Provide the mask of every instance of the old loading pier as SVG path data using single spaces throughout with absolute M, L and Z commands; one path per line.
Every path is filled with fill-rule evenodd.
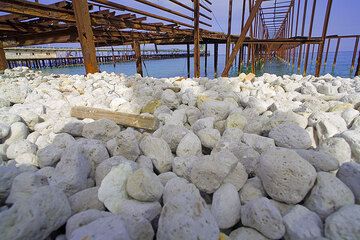
M 338 52 L 341 45 L 341 39 L 350 38 L 354 40 L 354 47 L 352 60 L 349 64 L 349 69 L 354 71 L 355 76 L 359 74 L 360 56 L 358 52 L 359 35 L 337 36 L 328 36 L 327 32 L 333 0 L 328 0 L 326 9 L 318 9 L 316 0 L 290 0 L 286 1 L 270 0 L 242 0 L 241 26 L 234 26 L 241 29 L 240 35 L 233 35 L 232 17 L 233 13 L 233 0 L 229 0 L 227 33 L 215 32 L 211 30 L 212 13 L 210 0 L 192 0 L 191 6 L 180 1 L 170 0 L 174 4 L 181 7 L 184 12 L 176 11 L 158 4 L 145 0 L 135 0 L 137 2 L 162 11 L 173 16 L 169 18 L 139 9 L 124 5 L 114 1 L 100 0 L 92 0 L 62 1 L 47 5 L 37 1 L 33 2 L 22 0 L 0 0 L 0 11 L 10 13 L 0 16 L 0 68 L 5 69 L 8 65 L 3 48 L 55 43 L 63 43 L 80 42 L 83 59 L 74 59 L 70 61 L 83 61 L 87 73 L 93 73 L 99 71 L 97 64 L 105 59 L 98 56 L 95 47 L 108 46 L 131 45 L 137 65 L 137 72 L 142 74 L 142 59 L 147 57 L 141 50 L 141 44 L 170 45 L 187 44 L 188 70 L 190 76 L 190 44 L 194 44 L 194 77 L 200 77 L 200 44 L 204 44 L 207 53 L 209 43 L 214 45 L 214 69 L 215 75 L 228 76 L 230 68 L 234 67 L 235 59 L 239 59 L 237 68 L 239 73 L 244 65 L 251 67 L 251 71 L 255 74 L 255 66 L 257 62 L 277 57 L 292 65 L 300 73 L 306 75 L 309 63 L 309 54 L 314 55 L 316 47 L 316 66 L 315 75 L 319 76 L 322 65 L 327 64 L 329 47 L 332 42 L 336 41 L 336 52 L 332 63 L 335 68 Z M 226 66 L 218 72 L 218 44 L 226 44 Z M 313 36 L 314 16 L 325 12 L 322 22 L 322 31 L 321 36 Z M 147 22 L 148 17 L 162 22 Z M 207 66 L 207 54 L 205 60 L 205 73 Z M 308 6 L 311 6 L 311 12 L 307 14 Z M 307 24 L 309 32 L 304 32 Z M 108 62 L 110 57 L 105 57 Z
M 5 49 L 5 53 L 8 66 L 11 68 L 22 66 L 24 66 L 35 69 L 46 68 L 72 66 L 80 65 L 84 64 L 84 57 L 82 56 L 82 52 L 80 48 L 61 48 L 39 47 L 22 47 L 20 48 L 9 48 Z M 112 63 L 134 61 L 136 60 L 135 52 L 130 49 L 98 48 L 96 58 L 98 63 Z M 176 49 L 163 50 L 155 49 L 153 50 L 142 50 L 141 55 L 144 60 L 158 59 L 181 58 L 187 57 L 187 51 Z M 201 56 L 205 56 L 205 52 L 201 51 Z M 191 51 L 189 56 L 193 56 L 193 52 Z M 209 51 L 206 55 L 210 55 Z

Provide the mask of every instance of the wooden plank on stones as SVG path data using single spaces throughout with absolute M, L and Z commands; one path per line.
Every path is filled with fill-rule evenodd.
M 77 107 L 72 107 L 71 112 L 71 116 L 81 119 L 88 118 L 96 120 L 103 119 L 107 119 L 111 120 L 120 125 L 154 131 L 158 128 L 158 120 L 154 117 L 148 116 L 144 116 L 133 114 L 118 112 L 111 111 L 97 108 L 87 107 L 83 107 L 79 106 Z

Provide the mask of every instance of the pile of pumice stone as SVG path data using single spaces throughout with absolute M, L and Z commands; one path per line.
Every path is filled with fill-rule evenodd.
M 157 78 L 125 75 L 105 72 L 86 76 L 45 74 L 24 68 L 15 68 L 0 75 L 0 239 L 113 240 L 117 239 L 150 240 L 194 239 L 198 240 L 227 239 L 255 240 L 270 239 L 311 240 L 360 239 L 360 78 L 343 78 L 326 75 L 321 77 L 293 75 L 276 76 L 268 74 L 250 79 L 245 74 L 232 78 L 207 79 Z M 151 132 L 118 125 L 110 120 L 75 119 L 69 115 L 72 106 L 85 106 L 156 117 L 160 123 L 157 131 Z

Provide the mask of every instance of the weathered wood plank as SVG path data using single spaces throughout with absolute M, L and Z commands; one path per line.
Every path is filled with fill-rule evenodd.
M 0 43 L 0 71 L 2 71 L 6 69 L 7 69 L 8 66 L 7 63 L 5 55 L 5 52 L 3 47 L 3 43 L 1 41 Z
M 72 107 L 71 112 L 71 116 L 81 119 L 88 118 L 96 120 L 103 119 L 107 119 L 111 120 L 120 125 L 154 131 L 158 128 L 158 121 L 155 117 L 145 116 L 138 115 L 119 112 L 115 112 L 107 110 L 97 108 L 87 107 Z

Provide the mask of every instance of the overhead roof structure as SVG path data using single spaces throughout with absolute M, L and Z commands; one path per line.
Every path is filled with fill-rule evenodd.
M 96 61 L 96 52 L 95 47 L 122 45 L 131 45 L 137 56 L 137 70 L 141 74 L 141 57 L 140 44 L 194 44 L 194 77 L 200 77 L 200 49 L 199 44 L 214 44 L 217 50 L 217 44 L 226 44 L 226 65 L 222 72 L 222 76 L 228 76 L 230 68 L 233 66 L 235 58 L 239 56 L 239 65 L 243 60 L 244 52 L 247 45 L 248 58 L 251 62 L 253 72 L 255 63 L 259 59 L 265 59 L 269 56 L 276 55 L 290 62 L 297 58 L 300 65 L 302 51 L 306 51 L 304 74 L 306 70 L 310 45 L 317 44 L 319 49 L 317 59 L 316 75 L 319 75 L 332 3 L 332 0 L 327 0 L 322 35 L 318 37 L 312 37 L 312 28 L 316 11 L 316 0 L 238 0 L 242 3 L 241 26 L 235 26 L 241 30 L 240 35 L 232 35 L 232 25 L 233 0 L 229 0 L 228 25 L 227 33 L 212 31 L 212 2 L 208 0 L 167 0 L 179 9 L 164 6 L 159 3 L 149 0 L 133 0 L 142 6 L 156 11 L 145 11 L 141 9 L 129 6 L 118 0 L 63 0 L 50 4 L 41 3 L 41 0 L 0 0 L 0 12 L 7 13 L 0 16 L 0 68 L 6 68 L 3 48 L 58 43 L 80 42 L 84 58 L 85 67 L 88 74 L 99 71 Z M 306 14 L 308 1 L 312 3 L 310 19 Z M 309 25 L 309 32 L 305 33 L 305 25 Z M 153 12 L 160 12 L 165 14 L 157 14 Z M 236 44 L 231 49 L 231 43 Z

